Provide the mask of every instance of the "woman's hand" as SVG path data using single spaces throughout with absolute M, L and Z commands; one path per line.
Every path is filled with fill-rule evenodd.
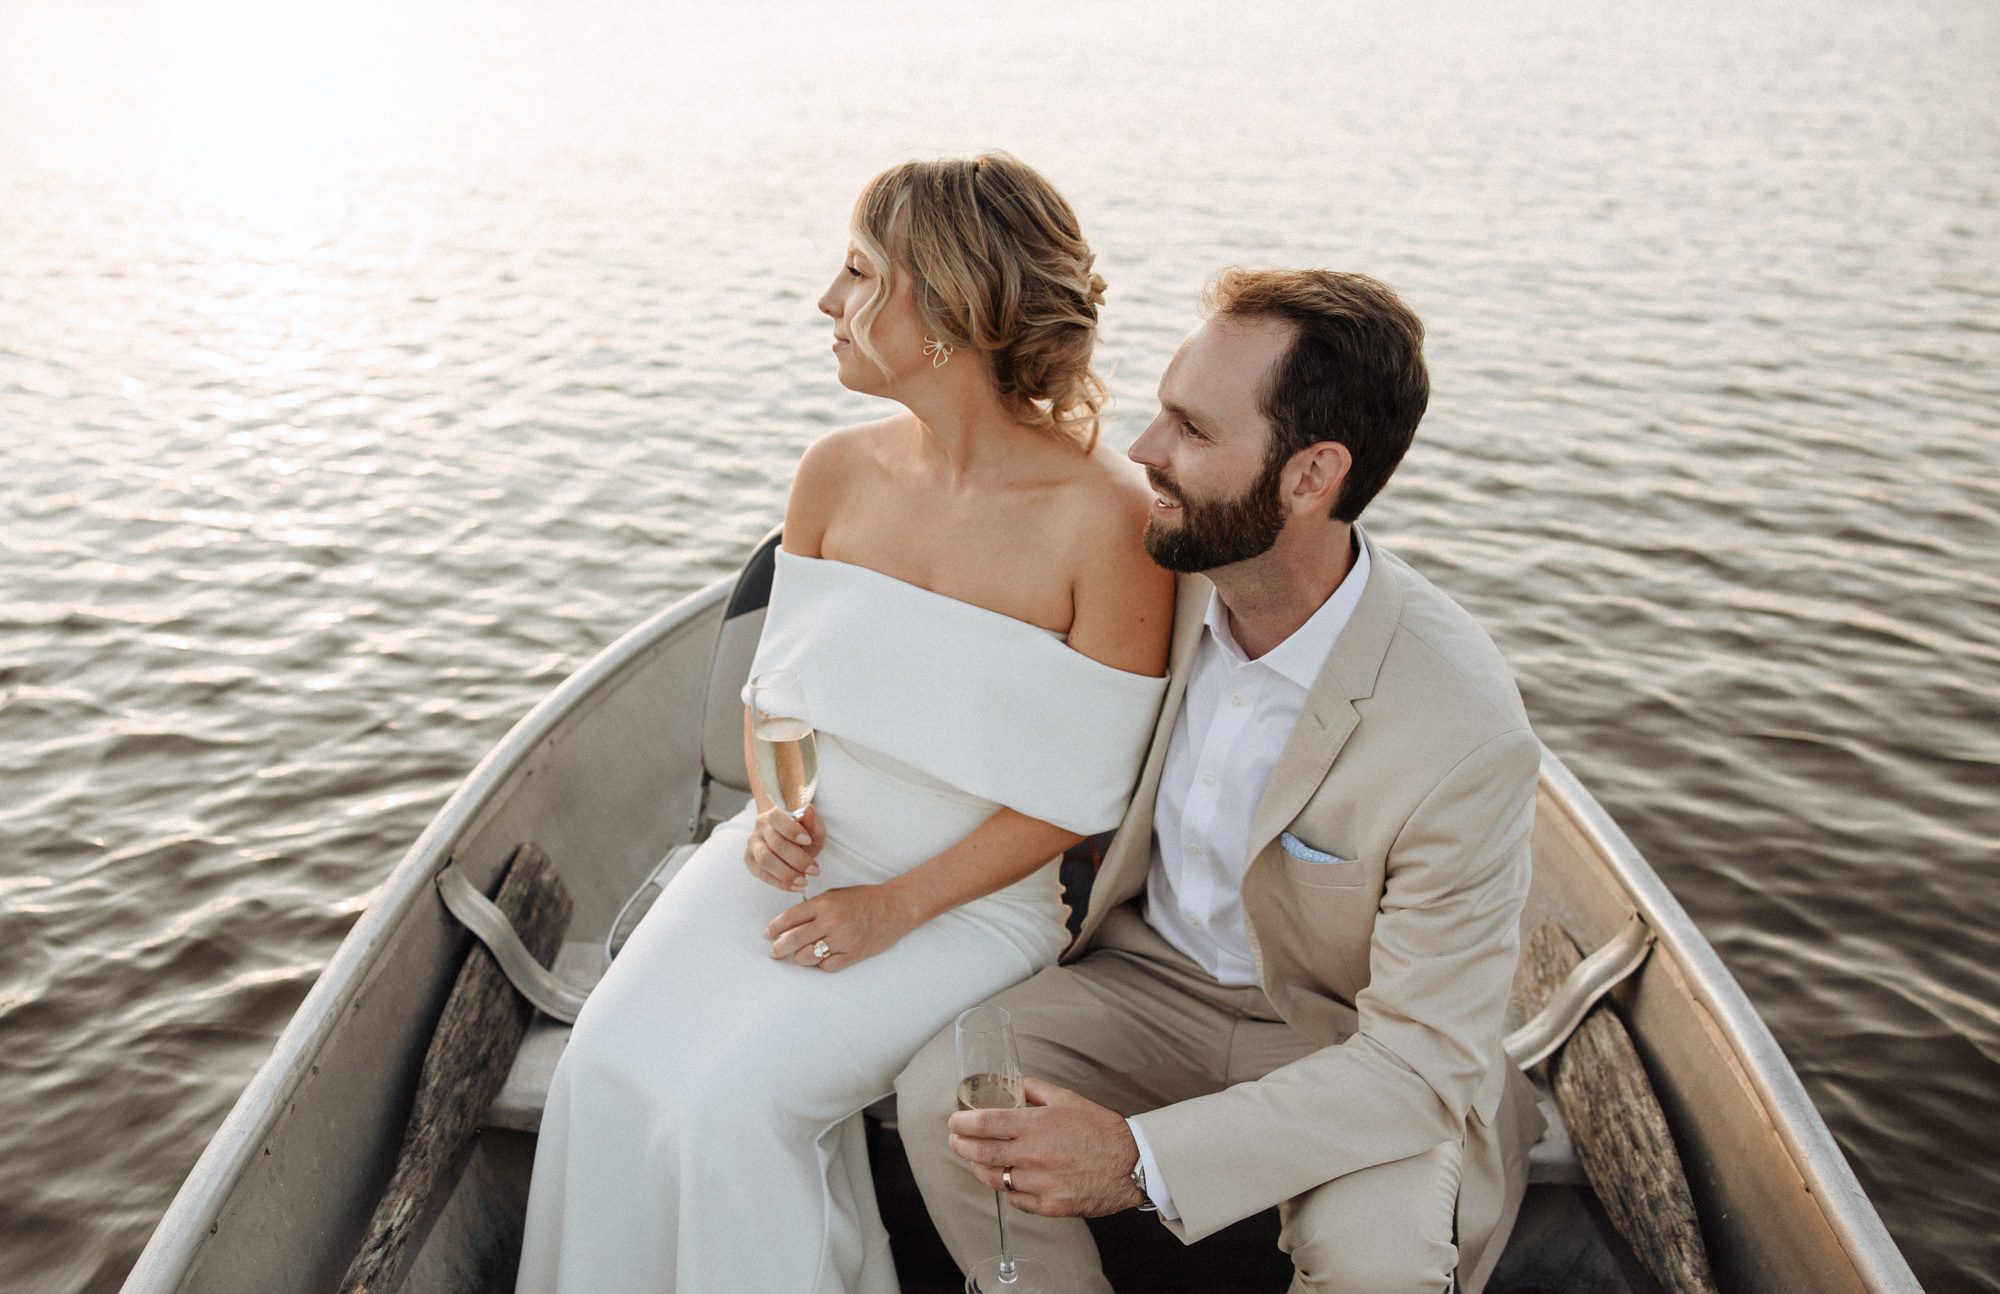
M 745 849 L 744 861 L 750 873 L 771 886 L 790 892 L 804 890 L 808 878 L 819 873 L 816 857 L 825 841 L 825 832 L 810 805 L 800 819 L 793 819 L 782 807 L 772 806 L 763 810 L 756 819 Z
M 888 949 L 919 922 L 897 892 L 884 885 L 864 885 L 834 889 L 806 900 L 779 914 L 766 928 L 766 937 L 772 940 L 771 957 L 792 959 L 800 966 L 835 972 Z M 817 956 L 814 947 L 823 939 L 828 951 L 824 958 Z

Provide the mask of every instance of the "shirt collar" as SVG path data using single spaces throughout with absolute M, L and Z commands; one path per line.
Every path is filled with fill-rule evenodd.
M 1257 660 L 1305 691 L 1309 691 L 1361 599 L 1371 568 L 1369 545 L 1358 526 L 1353 528 L 1356 559 L 1341 583 L 1304 624 Z M 1217 593 L 1212 592 L 1205 618 L 1208 633 L 1234 666 L 1249 661 L 1229 630 L 1227 613 Z

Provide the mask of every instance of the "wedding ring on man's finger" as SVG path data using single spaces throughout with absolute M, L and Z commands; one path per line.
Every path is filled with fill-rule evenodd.
M 1014 1192 L 1016 1188 L 1012 1180 L 1012 1172 L 1011 1167 L 1005 1167 L 1002 1173 L 1002 1185 L 1005 1192 L 1010 1193 Z
M 816 960 L 821 961 L 825 960 L 831 953 L 830 947 L 824 938 L 820 938 L 811 946 L 811 950 Z

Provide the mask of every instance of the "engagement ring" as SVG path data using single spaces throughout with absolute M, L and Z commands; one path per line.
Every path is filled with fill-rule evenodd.
M 811 949 L 816 960 L 825 960 L 830 954 L 831 950 L 826 940 L 822 937 L 812 945 Z

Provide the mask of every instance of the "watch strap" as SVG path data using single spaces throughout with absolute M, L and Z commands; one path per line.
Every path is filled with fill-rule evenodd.
M 1136 1161 L 1127 1178 L 1140 1194 L 1140 1203 L 1136 1206 L 1140 1211 L 1153 1212 L 1157 1211 L 1157 1206 L 1152 1200 L 1149 1194 L 1144 1170 L 1143 1159 Z

